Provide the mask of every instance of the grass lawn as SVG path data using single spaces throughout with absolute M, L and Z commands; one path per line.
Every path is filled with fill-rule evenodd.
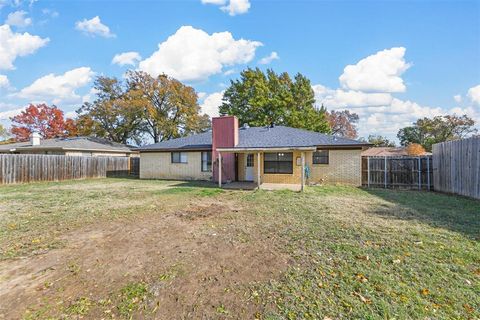
M 310 187 L 303 193 L 284 191 L 269 192 L 265 191 L 248 192 L 217 189 L 208 184 L 164 181 L 146 181 L 123 179 L 104 179 L 0 187 L 0 318 L 46 319 L 69 318 L 106 319 L 110 318 L 327 319 L 480 319 L 480 201 L 434 193 L 411 191 L 370 190 L 340 186 Z

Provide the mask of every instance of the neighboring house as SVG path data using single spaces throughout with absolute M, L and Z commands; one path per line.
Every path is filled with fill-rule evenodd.
M 404 147 L 372 147 L 362 152 L 362 156 L 381 156 L 394 157 L 409 156 L 407 149 Z M 432 154 L 428 152 L 424 152 L 421 156 L 431 155 Z
M 139 148 L 140 154 L 140 179 L 212 180 L 216 182 L 251 181 L 259 184 L 292 184 L 303 185 L 302 181 L 313 183 L 341 183 L 361 186 L 361 153 L 363 148 L 370 146 L 368 143 L 284 126 L 258 127 L 238 127 L 238 118 L 231 116 L 212 118 L 212 131 L 166 141 Z M 302 179 L 302 172 L 310 173 L 308 179 Z
M 119 156 L 130 156 L 134 154 L 138 154 L 138 152 L 126 145 L 109 141 L 109 140 L 93 137 L 76 137 L 45 139 L 41 139 L 39 135 L 34 133 L 30 141 L 7 144 L 0 145 L 0 154 L 4 153 L 17 154 L 48 154 L 57 155 L 80 156 L 108 156 L 112 157 Z

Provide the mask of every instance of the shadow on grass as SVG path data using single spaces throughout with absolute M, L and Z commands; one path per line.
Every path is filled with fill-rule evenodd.
M 198 181 L 193 180 L 191 181 L 182 181 L 178 183 L 175 184 L 175 187 L 183 187 L 187 188 L 190 187 L 195 188 L 193 187 L 208 188 L 218 188 L 218 184 L 214 183 L 210 181 L 202 181 L 198 180 Z
M 435 227 L 438 227 L 461 233 L 475 240 L 480 240 L 480 201 L 463 197 L 432 192 L 419 191 L 386 190 L 378 189 L 363 189 L 368 193 L 381 198 L 395 205 L 394 208 L 377 209 L 374 213 L 386 217 L 390 217 L 394 219 L 413 220 L 417 220 Z

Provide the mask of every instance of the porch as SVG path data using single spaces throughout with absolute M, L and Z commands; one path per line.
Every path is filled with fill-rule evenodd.
M 214 181 L 218 182 L 219 187 L 251 190 L 255 188 L 261 189 L 272 190 L 285 189 L 297 191 L 303 191 L 305 184 L 305 180 L 306 154 L 315 150 L 315 148 L 309 147 L 281 148 L 235 148 L 217 148 L 214 163 Z

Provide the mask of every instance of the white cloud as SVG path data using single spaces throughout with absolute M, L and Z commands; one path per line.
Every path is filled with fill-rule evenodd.
M 219 108 L 222 103 L 223 94 L 224 92 L 222 91 L 220 92 L 216 92 L 205 96 L 203 103 L 199 106 L 201 106 L 201 111 L 205 114 L 209 115 L 211 117 L 215 117 L 219 116 Z
M 234 74 L 237 72 L 235 69 L 229 69 L 225 71 L 224 74 L 226 76 Z
M 100 16 L 96 16 L 89 20 L 85 19 L 81 21 L 77 21 L 76 24 L 76 29 L 83 32 L 88 35 L 95 36 L 99 36 L 107 38 L 115 37 L 116 35 L 111 32 L 109 27 L 102 23 L 99 17 Z
M 480 85 L 478 85 L 469 89 L 467 94 L 471 101 L 480 105 Z
M 62 75 L 49 74 L 36 80 L 29 86 L 24 88 L 19 92 L 15 94 L 15 96 L 33 101 L 46 100 L 49 102 L 56 104 L 63 103 L 79 103 L 83 99 L 76 92 L 76 90 L 89 84 L 92 80 L 94 73 L 89 67 L 80 67 L 66 72 Z
M 141 55 L 137 52 L 123 52 L 125 53 L 116 54 L 112 60 L 112 64 L 116 64 L 120 66 L 129 65 L 135 66 L 137 62 L 141 60 Z
M 26 27 L 32 24 L 32 19 L 28 17 L 27 16 L 27 12 L 22 10 L 18 11 L 16 11 L 9 14 L 8 15 L 6 20 L 5 23 L 11 26 L 22 27 Z
M 221 9 L 222 11 L 226 12 L 231 16 L 235 16 L 235 15 L 247 13 L 251 5 L 250 4 L 249 0 L 230 0 L 228 5 L 222 6 Z
M 10 86 L 9 80 L 7 76 L 5 75 L 0 75 L 0 89 L 3 88 L 9 88 Z
M 404 56 L 406 49 L 403 47 L 387 49 L 378 52 L 361 60 L 356 64 L 345 67 L 344 72 L 339 78 L 342 88 L 347 89 L 368 92 L 387 92 L 391 93 L 398 92 L 404 92 L 406 88 L 401 76 L 411 65 L 405 62 Z
M 462 101 L 462 96 L 459 94 L 455 95 L 454 94 L 453 99 L 456 101 L 454 102 L 461 103 Z
M 15 116 L 19 114 L 26 109 L 24 108 L 26 107 L 22 108 L 21 108 L 4 111 L 0 111 L 0 120 L 9 120 L 10 118 Z M 2 109 L 2 105 L 0 103 L 0 110 Z
M 47 15 L 51 17 L 51 18 L 55 18 L 59 16 L 59 13 L 57 11 L 50 9 L 46 8 L 42 10 L 42 13 L 45 15 Z
M 38 36 L 32 35 L 26 32 L 24 33 L 14 33 L 10 28 L 10 26 L 5 24 L 0 26 L 0 70 L 4 69 L 9 70 L 15 69 L 13 63 L 17 57 L 29 55 L 35 53 L 40 48 L 44 46 L 49 42 L 49 38 L 42 38 Z
M 271 54 L 263 58 L 259 61 L 259 64 L 270 64 L 272 61 L 280 59 L 279 54 L 278 56 L 277 52 L 274 51 L 270 53 Z
M 251 5 L 249 0 L 228 0 L 230 1 L 224 0 L 201 0 L 202 4 L 211 4 L 221 6 L 220 9 L 225 12 L 226 12 L 231 16 L 235 16 L 235 15 L 247 13 L 250 8 Z
M 205 79 L 212 75 L 221 73 L 224 66 L 229 66 L 248 63 L 254 58 L 255 54 L 256 48 L 262 45 L 260 42 L 247 40 L 243 39 L 235 40 L 230 32 L 222 32 L 209 34 L 200 29 L 196 29 L 190 26 L 182 26 L 164 42 L 158 45 L 158 50 L 148 58 L 140 62 L 139 69 L 149 73 L 154 76 L 164 73 L 180 80 L 190 81 L 201 80 Z
M 358 91 L 346 91 L 339 89 L 334 90 L 319 84 L 312 87 L 314 91 L 317 104 L 322 104 L 329 109 L 333 109 L 334 110 L 339 109 L 363 107 L 371 107 L 389 105 L 392 101 L 392 96 L 388 93 L 366 93 Z

